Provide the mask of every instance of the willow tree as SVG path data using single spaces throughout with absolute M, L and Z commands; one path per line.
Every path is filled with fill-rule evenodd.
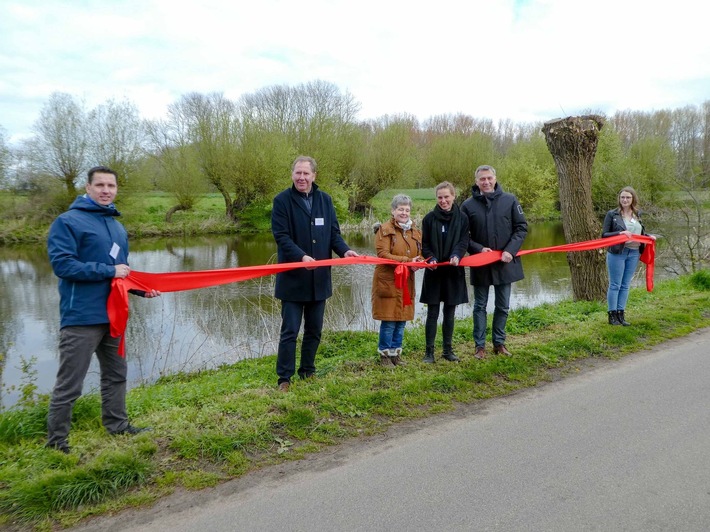
M 605 123 L 603 117 L 595 115 L 587 115 L 552 120 L 545 123 L 542 128 L 548 148 L 553 157 L 557 171 L 559 187 L 560 205 L 566 242 L 571 243 L 600 238 L 601 225 L 593 209 L 592 194 L 592 167 L 597 148 L 600 131 Z M 607 283 L 607 276 L 605 264 L 605 249 L 567 253 L 567 259 L 571 273 L 573 295 L 576 300 L 600 300 L 605 298 Z
M 35 135 L 26 142 L 26 152 L 32 161 L 37 173 L 54 177 L 64 184 L 69 195 L 73 197 L 76 192 L 75 185 L 80 173 L 88 168 L 88 151 L 89 141 L 87 127 L 86 114 L 82 103 L 76 101 L 72 95 L 55 91 L 41 110 L 39 117 L 33 126 Z

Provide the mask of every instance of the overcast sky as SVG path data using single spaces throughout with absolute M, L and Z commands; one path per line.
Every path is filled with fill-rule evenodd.
M 201 0 L 195 3 L 170 0 L 0 0 L 0 124 L 13 141 L 27 135 L 52 91 L 66 92 L 84 100 L 88 109 L 111 98 L 132 100 L 146 119 L 162 116 L 168 105 L 187 92 L 221 92 L 232 99 L 274 84 L 296 85 L 320 78 L 350 92 L 361 105 L 361 119 L 408 112 L 423 120 L 437 114 L 464 113 L 479 118 L 541 121 L 591 110 L 610 114 L 621 109 L 652 110 L 697 105 L 710 99 L 710 40 L 707 36 L 708 8 L 701 0 L 675 0 L 662 3 L 631 0 L 347 0 Z

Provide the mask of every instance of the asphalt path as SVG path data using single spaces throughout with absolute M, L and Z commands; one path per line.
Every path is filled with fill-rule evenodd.
M 82 530 L 172 532 L 191 531 L 439 531 L 710 531 L 710 328 L 617 361 L 598 361 L 593 369 L 515 395 L 458 410 L 455 414 L 420 421 L 362 442 L 343 445 L 309 459 L 277 466 L 199 493 L 172 496 L 149 510 L 134 511 L 87 524 Z

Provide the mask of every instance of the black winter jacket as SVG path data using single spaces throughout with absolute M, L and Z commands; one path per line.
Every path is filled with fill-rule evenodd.
M 527 234 L 527 224 L 522 207 L 514 195 L 505 192 L 497 182 L 492 196 L 485 196 L 475 184 L 472 188 L 472 196 L 465 201 L 461 208 L 468 220 L 470 237 L 468 249 L 470 254 L 480 253 L 485 246 L 493 250 L 507 251 L 513 256 L 513 260 L 507 264 L 499 260 L 491 265 L 470 268 L 471 285 L 485 286 L 507 284 L 521 280 L 524 276 L 521 259 L 516 256 L 522 245 Z
M 310 214 L 301 195 L 293 186 L 274 197 L 271 221 L 273 235 L 277 245 L 278 263 L 300 262 L 306 254 L 319 261 L 332 258 L 332 251 L 341 257 L 350 249 L 341 236 L 340 230 L 332 200 L 329 195 L 318 190 L 317 184 L 312 183 L 312 206 Z M 330 267 L 320 267 L 310 270 L 301 268 L 276 274 L 275 297 L 285 301 L 308 302 L 325 300 L 332 295 L 332 284 Z
M 457 266 L 440 266 L 434 269 L 425 269 L 420 299 L 421 304 L 438 304 L 442 302 L 447 305 L 458 305 L 469 301 L 464 268 Z M 435 211 L 430 211 L 424 218 L 422 222 L 422 254 L 425 259 L 434 259 L 438 262 L 449 261 L 452 255 L 461 258 L 465 255 L 468 241 L 468 230 L 466 218 L 461 215 L 454 217 L 451 221 L 458 220 L 460 237 L 458 242 L 447 242 L 451 251 L 450 256 L 444 256 L 438 257 L 434 255 L 432 240 L 436 235 L 442 231 L 442 223 L 435 217 Z M 450 227 L 443 227 L 447 240 L 450 235 L 457 233 Z M 458 210 L 457 206 L 451 207 Z

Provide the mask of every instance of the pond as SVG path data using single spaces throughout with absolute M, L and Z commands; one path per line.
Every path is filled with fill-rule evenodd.
M 280 303 L 273 298 L 274 276 L 198 290 L 168 293 L 157 299 L 130 298 L 131 312 L 126 341 L 129 364 L 129 386 L 153 381 L 163 375 L 216 367 L 244 359 L 274 354 L 277 348 L 280 320 Z M 15 404 L 23 377 L 22 365 L 32 362 L 33 378 L 41 393 L 50 393 L 56 373 L 59 324 L 57 281 L 48 262 L 45 245 L 0 248 L 0 354 L 4 354 L 4 363 L 0 361 L 0 390 L 2 406 Z M 131 269 L 149 272 L 187 271 L 257 265 L 275 262 L 276 247 L 271 234 L 242 236 L 216 236 L 182 239 L 135 240 L 131 242 Z M 326 307 L 325 328 L 331 330 L 377 330 L 379 323 L 371 318 L 370 291 L 373 266 L 333 267 L 334 294 Z M 526 278 L 512 286 L 511 308 L 528 307 L 572 297 L 565 253 L 528 254 L 523 260 Z M 565 244 L 561 223 L 532 223 L 524 247 L 528 249 Z M 374 255 L 373 235 L 345 235 L 347 243 L 360 253 Z M 96 389 L 98 382 L 98 365 L 94 357 L 84 391 Z M 458 318 L 471 317 L 471 305 L 460 305 L 457 310 Z M 421 323 L 426 315 L 423 305 L 417 304 L 415 324 Z M 423 273 L 416 273 L 417 294 L 420 290 Z M 641 284 L 643 275 L 637 275 L 636 284 Z

